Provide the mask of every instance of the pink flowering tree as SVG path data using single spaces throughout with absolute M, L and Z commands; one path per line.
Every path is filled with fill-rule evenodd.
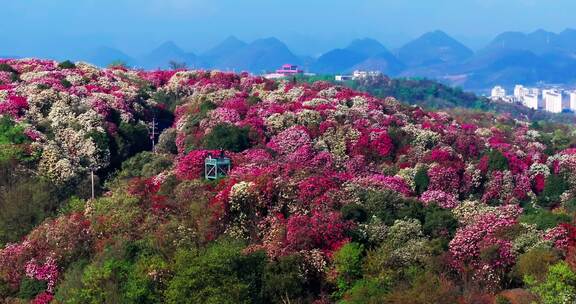
M 306 128 L 298 126 L 294 126 L 283 131 L 277 135 L 273 137 L 269 143 L 268 142 L 268 147 L 277 152 L 283 154 L 289 154 L 296 151 L 299 148 L 303 146 L 308 145 L 312 142 Z
M 420 198 L 424 203 L 427 206 L 433 203 L 437 204 L 440 208 L 450 209 L 455 208 L 459 203 L 457 199 L 453 194 L 442 191 L 436 190 L 430 190 L 423 192 Z
M 450 242 L 449 247 L 449 251 L 453 259 L 452 263 L 455 268 L 464 273 L 466 269 L 471 271 L 475 281 L 481 285 L 490 285 L 485 287 L 491 289 L 496 288 L 505 272 L 515 263 L 515 257 L 512 247 L 512 242 L 499 236 L 501 232 L 516 225 L 517 221 L 516 219 L 522 210 L 514 206 L 505 206 L 493 212 L 478 215 L 473 222 L 463 227 L 458 229 L 454 237 Z

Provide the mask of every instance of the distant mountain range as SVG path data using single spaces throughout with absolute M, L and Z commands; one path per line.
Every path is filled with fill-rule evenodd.
M 172 67 L 171 62 L 191 68 L 203 68 L 260 73 L 274 70 L 283 64 L 288 63 L 299 65 L 309 72 L 324 74 L 349 73 L 356 69 L 381 71 L 386 74 L 397 77 L 423 77 L 435 79 L 454 85 L 458 85 L 468 89 L 484 89 L 497 84 L 508 85 L 519 83 L 530 85 L 538 82 L 559 83 L 571 83 L 576 80 L 576 30 L 569 29 L 556 33 L 540 30 L 530 33 L 506 32 L 499 35 L 485 47 L 475 52 L 444 32 L 436 31 L 426 33 L 396 50 L 390 50 L 376 40 L 368 38 L 354 40 L 348 46 L 331 50 L 317 57 L 295 55 L 282 41 L 272 37 L 261 39 L 248 43 L 231 36 L 204 53 L 196 54 L 184 50 L 171 41 L 166 42 L 142 57 L 135 58 L 114 48 L 103 47 L 82 59 L 100 66 L 105 66 L 116 61 L 121 61 L 131 66 L 147 69 L 166 68 Z

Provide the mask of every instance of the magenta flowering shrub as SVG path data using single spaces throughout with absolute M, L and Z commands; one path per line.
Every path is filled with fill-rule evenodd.
M 288 154 L 292 153 L 296 151 L 303 146 L 310 145 L 311 141 L 310 137 L 307 130 L 303 127 L 294 126 L 282 132 L 271 139 L 268 145 L 268 147 L 274 150 L 279 153 L 284 154 Z
M 47 292 L 53 293 L 58 277 L 59 273 L 58 268 L 54 259 L 52 258 L 47 258 L 45 263 L 39 265 L 34 258 L 25 264 L 25 269 L 26 275 L 30 278 L 38 280 L 47 282 Z
M 452 194 L 437 190 L 429 190 L 422 193 L 420 199 L 427 205 L 432 203 L 436 203 L 439 207 L 447 209 L 451 209 L 456 207 L 459 203 L 456 197 Z
M 210 155 L 218 158 L 220 151 L 216 150 L 194 150 L 178 159 L 176 165 L 175 169 L 175 173 L 179 178 L 184 179 L 190 179 L 190 180 L 199 178 L 203 176 L 205 167 L 204 162 L 206 158 Z
M 6 100 L 0 103 L 0 115 L 8 115 L 15 118 L 18 118 L 24 115 L 25 112 L 28 108 L 28 104 L 26 98 L 24 97 L 13 95 L 9 95 Z
M 34 298 L 31 302 L 33 304 L 47 304 L 51 303 L 54 298 L 54 296 L 50 293 L 46 292 L 42 292 Z
M 447 167 L 440 165 L 436 165 L 428 170 L 428 175 L 430 179 L 430 183 L 428 189 L 433 190 L 444 191 L 450 193 L 457 194 L 459 190 L 460 186 L 460 179 L 459 170 L 452 167 Z
M 488 272 L 492 277 L 488 279 L 499 283 L 499 276 L 503 275 L 508 268 L 514 264 L 515 260 L 515 254 L 511 249 L 513 243 L 509 240 L 501 237 L 503 231 L 516 225 L 518 216 L 522 211 L 518 206 L 504 206 L 491 212 L 479 215 L 470 223 L 465 226 L 458 229 L 454 237 L 450 242 L 449 247 L 449 251 L 452 256 L 453 266 L 461 270 L 467 268 L 471 269 L 478 280 L 483 280 Z
M 352 149 L 354 154 L 359 154 L 367 156 L 371 158 L 376 157 L 386 157 L 390 155 L 394 149 L 394 145 L 390 137 L 385 130 L 375 129 L 364 131 L 357 141 Z
M 286 229 L 286 245 L 288 249 L 293 251 L 308 250 L 316 248 L 321 248 L 329 252 L 337 250 L 348 241 L 345 232 L 351 228 L 350 224 L 345 222 L 341 219 L 339 214 L 335 212 L 327 213 L 319 211 L 314 211 L 311 216 L 303 215 L 294 215 L 288 219 Z
M 566 250 L 569 246 L 571 242 L 574 243 L 575 241 L 570 234 L 570 232 L 567 226 L 561 225 L 548 230 L 544 236 L 544 239 L 552 242 L 554 246 L 559 249 Z

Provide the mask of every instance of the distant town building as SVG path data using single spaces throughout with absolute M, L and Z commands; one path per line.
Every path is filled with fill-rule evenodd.
M 288 77 L 291 77 L 299 75 L 304 75 L 304 74 L 303 70 L 299 69 L 297 65 L 289 64 L 284 64 L 278 69 L 274 72 L 273 73 L 265 74 L 264 77 L 268 79 L 280 79 Z
M 569 107 L 571 111 L 572 111 L 576 112 L 576 91 L 573 91 L 569 93 L 570 105 Z
M 536 110 L 540 110 L 544 108 L 543 100 L 541 99 L 539 94 L 535 94 L 529 93 L 524 96 L 522 101 L 525 106 L 532 109 Z
M 531 88 L 520 85 L 514 85 L 513 95 L 506 95 L 506 90 L 501 86 L 494 86 L 491 91 L 490 99 L 494 101 L 500 101 L 520 104 L 535 110 L 543 110 L 554 113 L 559 113 L 567 111 L 571 111 L 576 112 L 576 90 L 563 89 L 557 86 L 551 86 L 542 89 L 538 88 Z
M 383 73 L 379 71 L 369 71 L 359 70 L 355 70 L 352 75 L 352 79 L 354 80 L 358 80 L 362 79 L 378 77 L 383 75 Z
M 529 94 L 530 94 L 530 90 L 522 85 L 516 85 L 514 88 L 514 96 L 518 101 L 522 101 L 525 96 Z
M 352 80 L 353 78 L 353 76 L 349 75 L 336 75 L 335 77 L 335 81 L 339 81 L 339 82 L 343 81 Z
M 496 86 L 492 89 L 490 97 L 493 100 L 502 100 L 506 98 L 506 91 L 503 87 L 499 86 Z
M 286 76 L 292 76 L 302 74 L 304 73 L 303 70 L 300 70 L 297 65 L 288 64 L 284 64 L 280 69 L 276 70 L 277 75 L 278 74 L 282 74 Z
M 542 97 L 544 101 L 545 110 L 554 113 L 560 113 L 564 110 L 570 109 L 570 97 L 557 90 L 554 89 L 550 90 L 542 90 Z

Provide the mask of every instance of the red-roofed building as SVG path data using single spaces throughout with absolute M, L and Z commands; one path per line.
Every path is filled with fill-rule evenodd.
M 298 69 L 298 66 L 296 65 L 288 64 L 284 64 L 280 69 L 276 70 L 277 75 L 278 74 L 282 74 L 286 76 L 290 76 L 300 74 L 304 73 L 303 72 L 303 70 Z

